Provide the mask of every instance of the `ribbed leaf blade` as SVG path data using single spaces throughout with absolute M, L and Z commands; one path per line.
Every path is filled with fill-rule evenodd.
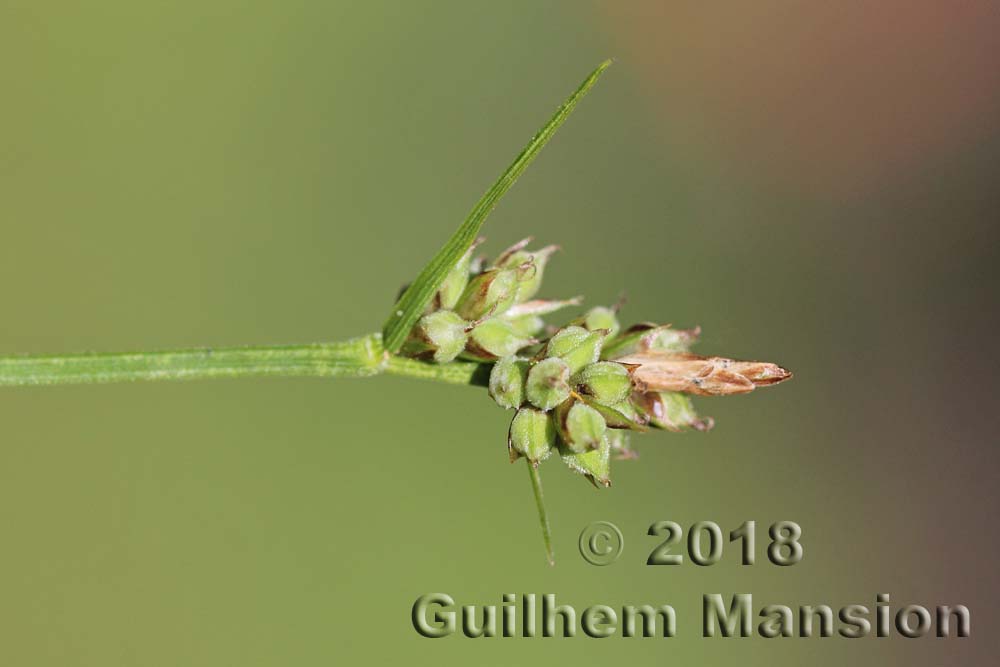
M 499 200 L 510 188 L 571 113 L 576 105 L 591 88 L 612 61 L 608 60 L 600 64 L 566 100 L 532 139 L 507 169 L 477 203 L 461 226 L 421 272 L 416 279 L 403 293 L 383 327 L 383 341 L 385 349 L 392 353 L 398 352 L 411 329 L 419 318 L 451 270 L 465 253 L 477 237 L 484 222 Z

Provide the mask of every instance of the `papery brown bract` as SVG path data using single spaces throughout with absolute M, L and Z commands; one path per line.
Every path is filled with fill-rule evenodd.
M 753 361 L 740 361 L 717 356 L 709 357 L 686 353 L 676 353 L 653 350 L 619 357 L 615 360 L 630 367 L 634 389 L 640 392 L 679 392 L 704 396 L 729 395 L 747 393 L 759 386 L 766 386 L 779 383 L 792 377 L 792 373 L 773 363 Z

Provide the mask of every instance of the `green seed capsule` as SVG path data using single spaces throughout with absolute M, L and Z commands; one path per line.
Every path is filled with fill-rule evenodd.
M 582 317 L 582 325 L 590 331 L 602 330 L 607 330 L 609 339 L 615 337 L 620 330 L 620 324 L 616 316 L 615 311 L 610 308 L 599 306 L 591 309 Z
M 573 470 L 588 477 L 595 486 L 609 487 L 611 485 L 610 478 L 610 441 L 606 434 L 602 439 L 598 448 L 582 453 L 576 453 L 560 442 L 559 449 L 562 460 Z
M 569 368 L 564 361 L 558 358 L 550 358 L 537 362 L 529 371 L 526 383 L 526 397 L 531 404 L 542 410 L 550 410 L 569 398 L 570 390 L 568 382 L 570 374 Z
M 522 249 L 530 239 L 525 239 L 509 249 L 498 258 L 497 267 L 509 269 L 530 266 L 530 270 L 523 271 L 519 277 L 516 303 L 522 303 L 532 298 L 540 289 L 544 274 L 545 267 L 551 255 L 557 250 L 559 246 L 549 246 L 537 251 L 531 252 Z
M 413 356 L 428 357 L 439 363 L 446 363 L 454 360 L 467 344 L 468 338 L 466 331 L 468 323 L 452 311 L 440 310 L 422 317 L 414 328 L 413 332 L 403 351 Z
M 481 322 L 474 327 L 469 336 L 469 340 L 466 349 L 466 355 L 478 360 L 490 361 L 498 358 L 512 355 L 522 348 L 535 343 L 534 339 L 520 335 L 509 321 L 498 318 L 492 318 Z
M 613 405 L 625 400 L 630 394 L 632 390 L 631 378 L 626 368 L 618 363 L 605 361 L 587 365 L 573 378 L 582 392 L 594 398 L 597 402 L 607 405 Z
M 542 332 L 545 328 L 545 322 L 539 315 L 523 315 L 508 320 L 516 333 L 527 338 L 533 338 Z
M 700 418 L 695 411 L 690 396 L 677 392 L 664 392 L 640 394 L 633 396 L 633 402 L 636 406 L 648 419 L 649 423 L 657 427 L 672 431 L 680 431 L 686 428 L 692 428 L 699 431 L 706 431 L 714 427 L 714 420 L 710 418 Z
M 613 342 L 609 342 L 604 348 L 602 354 L 602 359 L 614 359 L 651 350 L 658 350 L 672 352 L 687 352 L 696 341 L 700 333 L 700 328 L 688 330 L 673 329 L 668 325 L 658 325 L 650 323 L 641 323 L 630 327 L 619 335 Z
M 488 317 L 499 316 L 514 304 L 517 293 L 517 284 L 519 271 L 514 269 L 494 269 L 483 272 L 471 279 L 462 294 L 456 307 L 456 312 L 465 319 L 473 321 Z
M 522 408 L 516 414 L 510 426 L 508 446 L 512 462 L 520 456 L 526 456 L 534 465 L 548 457 L 557 439 L 556 430 L 550 418 L 546 413 L 530 408 Z
M 645 426 L 648 424 L 648 420 L 635 406 L 630 400 L 624 400 L 609 407 L 627 419 L 629 423 L 623 426 L 625 428 L 630 428 L 634 430 L 646 430 Z
M 578 326 L 567 326 L 554 334 L 547 345 L 546 352 L 548 356 L 561 356 L 573 350 L 589 337 L 590 332 L 583 328 Z
M 479 237 L 470 247 L 447 276 L 439 289 L 437 296 L 437 308 L 450 310 L 454 309 L 470 280 L 470 267 L 473 254 L 478 246 L 485 240 Z
M 532 300 L 514 305 L 507 310 L 503 317 L 512 323 L 518 333 L 527 337 L 534 337 L 544 331 L 545 323 L 541 316 L 549 314 L 566 307 L 578 305 L 581 301 L 580 296 L 564 300 Z
M 546 357 L 557 357 L 563 359 L 570 368 L 571 373 L 576 373 L 584 367 L 597 361 L 600 356 L 602 344 L 607 332 L 602 330 L 592 332 L 578 326 L 570 326 L 562 329 L 551 338 L 546 347 Z
M 508 356 L 497 361 L 491 371 L 488 388 L 489 394 L 502 408 L 509 409 L 520 407 L 524 401 L 525 385 L 528 372 L 529 364 L 526 360 L 522 360 L 512 356 Z
M 583 403 L 569 400 L 557 407 L 553 413 L 553 417 L 562 439 L 568 449 L 576 453 L 581 453 L 599 447 L 607 429 L 607 425 L 601 414 L 591 407 Z
M 589 406 L 602 415 L 609 429 L 625 429 L 643 431 L 647 430 L 648 419 L 633 406 L 631 401 L 627 400 L 610 406 L 599 403 L 591 398 L 584 396 Z

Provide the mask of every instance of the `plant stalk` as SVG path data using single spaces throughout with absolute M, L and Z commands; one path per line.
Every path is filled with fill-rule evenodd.
M 384 373 L 456 384 L 486 385 L 489 366 L 471 362 L 455 362 L 447 364 L 434 364 L 387 354 L 378 333 L 344 341 L 302 345 L 206 348 L 124 353 L 91 353 L 0 356 L 0 386 L 28 386 L 108 383 L 118 382 L 276 376 L 285 377 L 368 377 Z
M 544 503 L 543 493 L 539 471 L 527 458 L 526 460 L 528 468 L 533 490 L 545 547 L 547 560 L 550 566 L 555 566 L 554 553 L 552 542 L 551 530 L 546 509 Z

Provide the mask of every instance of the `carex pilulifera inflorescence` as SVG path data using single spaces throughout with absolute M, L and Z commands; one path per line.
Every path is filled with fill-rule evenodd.
M 507 436 L 510 459 L 526 458 L 549 560 L 553 562 L 551 534 L 543 504 L 538 464 L 556 452 L 568 466 L 600 486 L 610 486 L 610 459 L 636 457 L 628 442 L 629 432 L 652 428 L 708 430 L 713 420 L 697 416 L 688 396 L 742 393 L 789 378 L 790 373 L 773 364 L 698 356 L 689 351 L 699 332 L 644 323 L 621 329 L 615 308 L 595 307 L 560 328 L 546 323 L 543 317 L 582 301 L 578 298 L 554 300 L 536 299 L 553 246 L 530 252 L 525 241 L 514 245 L 492 262 L 474 258 L 477 237 L 484 221 L 611 63 L 610 59 L 597 66 L 555 111 L 474 206 L 460 226 L 398 298 L 381 331 L 348 340 L 300 345 L 218 347 L 135 352 L 16 355 L 0 355 L 0 387 L 260 376 L 368 377 L 384 373 L 464 384 L 485 384 L 482 371 L 488 371 L 490 394 L 501 407 L 515 411 Z
M 741 394 L 791 378 L 791 373 L 776 364 L 693 354 L 690 350 L 700 331 L 644 322 L 622 329 L 615 308 L 596 306 L 560 327 L 546 323 L 542 317 L 581 303 L 581 299 L 549 300 L 536 298 L 547 264 L 556 246 L 529 251 L 527 238 L 508 249 L 492 262 L 473 256 L 480 242 L 473 244 L 449 274 L 402 347 L 405 355 L 440 363 L 461 359 L 490 363 L 489 395 L 503 408 L 515 411 L 508 433 L 508 451 L 512 462 L 523 456 L 535 467 L 556 452 L 570 469 L 583 475 L 597 486 L 610 487 L 610 460 L 636 458 L 628 435 L 654 428 L 676 431 L 687 429 L 703 431 L 713 428 L 713 419 L 698 416 L 689 396 Z

